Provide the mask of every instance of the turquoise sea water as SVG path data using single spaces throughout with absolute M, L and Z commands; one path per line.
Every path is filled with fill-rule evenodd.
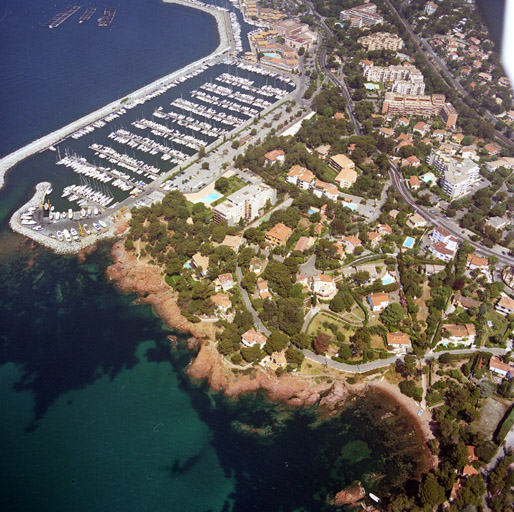
M 35 182 L 53 177 L 41 154 L 37 168 L 31 169 L 29 161 L 12 172 L 0 194 L 0 429 L 2 510 L 15 511 L 223 511 L 330 511 L 329 498 L 338 490 L 360 478 L 368 490 L 383 496 L 416 475 L 422 454 L 419 441 L 400 410 L 385 398 L 374 394 L 351 402 L 339 416 L 325 421 L 314 410 L 290 408 L 271 403 L 259 392 L 230 401 L 201 383 L 192 383 L 184 373 L 193 355 L 179 342 L 177 350 L 169 345 L 168 332 L 149 307 L 134 303 L 136 297 L 122 294 L 104 278 L 109 259 L 109 244 L 104 244 L 82 265 L 73 257 L 62 257 L 26 243 L 6 226 L 11 213 L 32 194 Z M 9 146 L 20 146 L 34 132 L 45 132 L 71 115 L 68 95 L 56 94 L 63 79 L 57 72 L 59 57 L 53 68 L 58 119 L 37 115 L 24 131 L 14 109 L 8 111 L 14 122 Z M 85 83 L 79 98 L 90 106 L 122 92 L 98 83 Z M 129 47 L 106 49 L 106 56 L 114 62 L 119 51 L 136 54 L 146 28 L 134 29 Z M 33 3 L 17 4 L 34 15 L 31 22 L 35 27 L 48 13 L 60 10 L 62 3 L 39 3 L 45 10 L 42 16 Z M 183 8 L 191 34 L 210 30 L 204 16 Z M 163 28 L 146 34 L 148 47 L 163 45 Z M 68 75 L 79 76 L 84 60 L 66 59 Z M 201 55 L 208 54 L 217 40 L 211 38 L 194 48 Z M 153 74 L 140 71 L 126 87 L 133 89 L 136 81 L 149 82 Z M 136 9 L 160 9 L 160 2 L 140 2 Z M 51 98 L 52 73 L 40 98 Z M 16 93 L 30 104 L 30 86 Z M 90 45 L 98 45 L 100 34 L 92 31 Z M 168 63 L 156 71 L 168 74 Z M 120 11 L 114 23 L 124 20 Z M 130 2 L 119 2 L 120 6 L 134 5 Z M 75 98 L 79 110 L 85 106 Z M 26 37 L 14 32 L 9 37 Z

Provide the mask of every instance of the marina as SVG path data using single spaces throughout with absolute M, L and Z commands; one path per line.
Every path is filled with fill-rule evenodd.
M 56 15 L 43 25 L 51 29 L 56 28 L 63 23 L 74 14 L 81 9 L 81 6 L 68 6 L 68 7 Z
M 50 239 L 53 248 L 56 243 L 66 244 L 71 251 L 88 243 L 106 230 L 99 221 L 109 227 L 116 212 L 137 205 L 147 204 L 173 189 L 165 179 L 177 172 L 176 167 L 193 161 L 201 148 L 207 148 L 224 137 L 230 141 L 235 132 L 288 95 L 293 89 L 289 82 L 272 73 L 239 68 L 240 61 L 233 59 L 223 59 L 222 61 L 205 64 L 193 72 L 185 74 L 135 100 L 126 101 L 116 109 L 64 137 L 41 155 L 48 155 L 60 177 L 53 185 L 56 191 L 39 204 L 34 211 L 23 210 L 15 221 L 39 240 Z M 90 233 L 83 227 L 85 221 Z
M 79 20 L 79 24 L 90 20 L 93 15 L 96 11 L 96 8 L 87 8 L 84 13 L 80 16 Z
M 112 23 L 116 14 L 117 9 L 115 8 L 105 8 L 104 12 L 102 17 L 98 19 L 98 26 L 102 28 L 108 28 Z
M 11 225 L 16 231 L 31 229 L 31 237 L 46 245 L 49 240 L 53 249 L 56 242 L 69 244 L 68 252 L 73 252 L 100 233 L 94 224 L 104 230 L 100 220 L 109 227 L 117 212 L 137 206 L 150 204 L 178 185 L 165 179 L 182 173 L 178 166 L 188 166 L 195 160 L 199 149 L 213 147 L 222 139 L 234 139 L 239 131 L 294 90 L 296 84 L 289 78 L 256 66 L 251 66 L 229 55 L 230 50 L 238 52 L 231 30 L 237 17 L 231 16 L 227 9 L 194 3 L 200 8 L 214 15 L 219 23 L 220 44 L 212 54 L 109 105 L 31 144 L 31 154 L 45 161 L 45 168 L 54 167 L 52 182 L 56 192 L 39 204 L 34 212 L 23 211 L 13 216 Z M 0 174 L 20 159 L 29 157 L 23 148 L 1 160 Z M 116 11 L 106 9 L 100 21 L 111 24 Z M 211 179 L 207 176 L 189 185 L 201 189 Z M 78 21 L 89 21 L 95 12 L 86 9 Z M 76 223 L 85 220 L 90 233 Z M 193 2 L 177 0 L 180 4 L 189 5 Z

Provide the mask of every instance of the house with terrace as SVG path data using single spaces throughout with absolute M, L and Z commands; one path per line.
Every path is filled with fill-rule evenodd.
M 377 312 L 381 311 L 386 308 L 389 304 L 389 295 L 386 293 L 374 293 L 367 297 L 370 307 L 373 312 Z
M 387 346 L 388 350 L 392 350 L 398 355 L 403 355 L 407 353 L 412 347 L 410 338 L 408 334 L 401 332 L 395 332 L 393 333 L 387 333 L 386 336 Z
M 474 324 L 470 323 L 467 323 L 462 325 L 452 324 L 447 324 L 443 326 L 443 338 L 440 343 L 444 345 L 451 343 L 460 344 L 470 346 L 474 344 L 476 336 L 476 330 Z
M 319 297 L 323 299 L 332 299 L 337 292 L 336 284 L 333 276 L 325 274 L 318 274 L 320 275 L 311 276 L 308 281 L 310 290 Z
M 263 348 L 267 341 L 267 339 L 265 335 L 253 329 L 250 329 L 244 333 L 241 338 L 242 343 L 247 347 L 251 347 L 257 344 L 262 348 Z

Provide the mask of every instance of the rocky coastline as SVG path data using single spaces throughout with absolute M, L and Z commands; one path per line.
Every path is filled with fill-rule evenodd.
M 374 389 L 387 395 L 408 413 L 417 432 L 425 440 L 424 447 L 430 466 L 435 463 L 426 443 L 433 436 L 430 429 L 430 413 L 426 410 L 421 417 L 417 416 L 419 405 L 401 393 L 398 387 L 385 381 L 376 381 L 349 385 L 344 375 L 323 378 L 287 373 L 279 377 L 272 370 L 258 366 L 248 372 L 227 362 L 217 350 L 214 343 L 216 327 L 212 322 L 191 323 L 182 315 L 176 300 L 176 295 L 164 280 L 164 276 L 159 267 L 139 260 L 135 254 L 126 251 L 123 240 L 119 240 L 113 246 L 110 253 L 114 263 L 107 269 L 107 278 L 116 284 L 122 292 L 138 294 L 142 303 L 150 304 L 156 313 L 168 327 L 192 335 L 187 344 L 198 351 L 187 370 L 188 375 L 194 380 L 206 380 L 214 391 L 222 391 L 227 397 L 236 397 L 240 394 L 264 390 L 270 399 L 296 406 L 318 406 L 320 412 L 328 415 L 337 413 L 345 404 L 349 398 L 370 389 Z
M 190 323 L 181 313 L 176 300 L 176 295 L 166 283 L 162 272 L 157 266 L 142 262 L 133 254 L 126 251 L 122 239 L 113 245 L 111 252 L 113 263 L 106 271 L 108 279 L 113 282 L 125 293 L 135 293 L 139 295 L 139 302 L 152 305 L 155 312 L 169 327 L 191 335 L 194 339 L 190 343 L 199 345 L 199 351 L 187 370 L 190 377 L 199 380 L 207 380 L 212 388 L 223 392 L 231 398 L 243 393 L 264 390 L 272 400 L 279 400 L 291 405 L 302 406 L 312 406 L 318 403 L 321 408 L 328 413 L 336 411 L 342 405 L 349 394 L 360 389 L 353 389 L 342 380 L 319 382 L 315 379 L 289 374 L 278 377 L 270 370 L 259 367 L 249 374 L 231 367 L 225 362 L 212 341 L 217 327 L 211 322 Z

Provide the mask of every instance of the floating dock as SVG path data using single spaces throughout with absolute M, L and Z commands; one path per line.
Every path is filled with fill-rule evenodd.
M 83 14 L 81 15 L 79 19 L 79 23 L 82 23 L 86 21 L 89 21 L 93 15 L 96 11 L 96 8 L 87 8 Z
M 98 19 L 98 26 L 102 28 L 108 28 L 114 19 L 117 9 L 115 8 L 105 8 L 104 12 L 102 17 Z
M 68 7 L 49 20 L 44 25 L 51 29 L 57 27 L 65 21 L 79 10 L 81 9 L 81 6 L 68 6 Z

